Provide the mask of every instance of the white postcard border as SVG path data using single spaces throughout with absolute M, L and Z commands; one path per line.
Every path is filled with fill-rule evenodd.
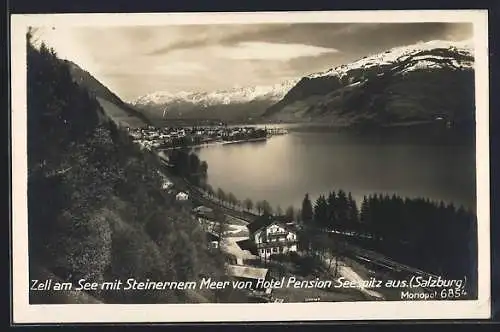
M 478 319 L 490 317 L 490 233 L 489 162 L 488 49 L 487 10 L 442 10 L 416 11 L 365 11 L 217 13 L 158 13 L 136 14 L 47 14 L 11 15 L 11 93 L 12 107 L 11 111 L 12 137 L 12 253 L 13 269 L 12 273 L 13 323 L 132 322 L 196 322 L 358 320 L 429 319 Z M 141 305 L 90 304 L 68 305 L 30 305 L 28 293 L 29 284 L 28 267 L 26 113 L 26 32 L 28 26 L 119 26 L 144 25 L 216 24 L 286 23 L 320 22 L 353 23 L 468 22 L 474 24 L 476 116 L 477 213 L 478 221 L 478 301 L 396 301 L 320 303 L 204 304 L 163 304 Z

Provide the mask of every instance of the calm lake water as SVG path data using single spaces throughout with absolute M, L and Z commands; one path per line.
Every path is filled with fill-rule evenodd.
M 366 195 L 373 193 L 393 193 L 409 197 L 423 197 L 437 201 L 441 200 L 474 209 L 476 204 L 475 179 L 475 154 L 473 148 L 461 146 L 443 146 L 427 144 L 405 143 L 397 139 L 381 142 L 375 139 L 350 135 L 344 133 L 314 132 L 291 132 L 286 135 L 273 137 L 265 142 L 258 142 L 208 146 L 196 150 L 200 157 L 208 163 L 208 181 L 216 189 L 220 187 L 227 193 L 232 192 L 239 199 L 268 200 L 274 208 L 278 205 L 284 210 L 289 205 L 300 207 L 305 193 L 309 193 L 312 199 L 316 199 L 318 195 L 341 189 L 352 193 L 354 198 L 359 201 Z

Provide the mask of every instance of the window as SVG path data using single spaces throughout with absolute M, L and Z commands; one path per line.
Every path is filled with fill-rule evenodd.
M 266 249 L 266 253 L 270 253 L 270 249 L 268 249 L 270 248 Z
M 278 252 L 278 248 L 272 248 L 272 251 L 273 253 L 277 253 Z

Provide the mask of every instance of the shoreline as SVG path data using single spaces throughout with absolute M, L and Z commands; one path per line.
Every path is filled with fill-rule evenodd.
M 159 148 L 155 150 L 159 151 L 167 151 L 179 149 L 183 148 L 187 148 L 189 149 L 206 147 L 214 145 L 220 145 L 233 144 L 251 142 L 266 141 L 271 137 L 263 137 L 261 138 L 257 138 L 240 140 L 230 141 L 220 141 L 210 142 L 199 144 L 189 146 L 181 147 Z

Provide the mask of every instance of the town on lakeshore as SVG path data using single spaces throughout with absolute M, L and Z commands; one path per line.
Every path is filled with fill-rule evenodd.
M 223 125 L 217 126 L 201 126 L 179 127 L 167 127 L 159 128 L 151 126 L 135 128 L 128 128 L 130 134 L 138 144 L 147 149 L 165 149 L 183 147 L 187 147 L 217 143 L 230 143 L 265 140 L 274 135 L 282 135 L 287 133 L 286 129 L 275 127 L 266 127 L 262 128 L 252 126 L 230 127 Z

